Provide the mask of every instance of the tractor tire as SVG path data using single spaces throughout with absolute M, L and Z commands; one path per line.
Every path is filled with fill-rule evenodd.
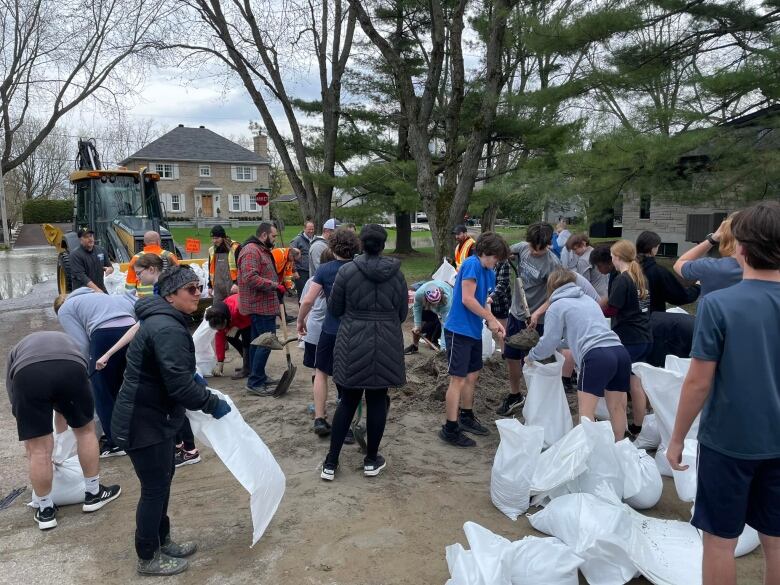
M 58 256 L 57 273 L 58 294 L 67 294 L 72 292 L 72 285 L 70 261 L 68 252 L 63 252 Z

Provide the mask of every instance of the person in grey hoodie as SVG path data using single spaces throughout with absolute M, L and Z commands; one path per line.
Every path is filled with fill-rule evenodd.
M 599 305 L 575 284 L 575 274 L 560 267 L 550 274 L 547 283 L 550 305 L 546 313 L 544 334 L 538 343 L 529 353 L 525 361 L 529 364 L 552 356 L 563 338 L 568 344 L 578 370 L 578 410 L 580 416 L 595 420 L 596 405 L 600 397 L 605 397 L 616 442 L 622 440 L 627 427 L 626 406 L 628 393 L 630 389 L 631 358 L 617 335 L 611 329 Z
M 115 399 L 123 380 L 126 361 L 124 349 L 102 369 L 96 369 L 96 361 L 110 348 L 136 323 L 134 311 L 134 307 L 137 297 L 131 292 L 115 295 L 100 294 L 87 287 L 80 287 L 67 296 L 59 295 L 54 303 L 54 310 L 65 333 L 77 343 L 89 365 L 88 369 L 95 401 L 95 409 L 102 426 L 105 438 L 101 441 L 100 456 L 104 458 L 126 454 L 120 448 L 114 445 L 111 435 L 111 419 Z

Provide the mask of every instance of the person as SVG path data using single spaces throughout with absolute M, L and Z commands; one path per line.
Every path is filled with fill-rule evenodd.
M 576 273 L 559 266 L 550 274 L 547 281 L 550 304 L 547 310 L 544 333 L 536 346 L 531 349 L 525 359 L 526 363 L 543 360 L 554 354 L 562 339 L 566 340 L 580 374 L 577 381 L 578 415 L 594 421 L 598 398 L 605 398 L 616 442 L 623 439 L 627 425 L 626 411 L 627 395 L 630 389 L 631 359 L 619 338 L 609 327 L 597 302 L 587 296 L 576 283 Z
M 336 218 L 331 218 L 324 223 L 322 231 L 322 236 L 315 236 L 309 247 L 309 273 L 311 278 L 314 275 L 319 267 L 321 261 L 320 256 L 328 247 L 328 240 L 330 237 L 341 224 Z
M 644 231 L 637 237 L 636 244 L 638 259 L 647 282 L 650 301 L 649 309 L 651 313 L 656 312 L 665 312 L 667 303 L 675 305 L 684 305 L 692 303 L 700 296 L 700 286 L 695 284 L 689 287 L 685 287 L 670 270 L 657 264 L 655 257 L 661 244 L 661 238 L 657 233 L 650 231 Z
M 590 244 L 589 237 L 584 233 L 572 235 L 566 242 L 566 248 L 570 253 L 568 257 L 569 263 L 568 267 L 587 279 L 601 297 L 606 299 L 608 295 L 609 271 L 603 274 L 595 267 L 590 262 L 590 258 L 594 249 Z M 611 266 L 611 258 L 607 247 L 606 252 Z
M 94 405 L 87 370 L 87 362 L 79 345 L 65 333 L 50 331 L 30 333 L 11 349 L 6 366 L 6 388 L 10 400 L 12 413 L 16 421 L 19 440 L 24 442 L 29 462 L 29 475 L 34 492 L 35 520 L 40 530 L 47 530 L 57 526 L 56 514 L 57 508 L 52 498 L 53 464 L 53 411 L 56 419 L 58 432 L 63 432 L 67 426 L 71 427 L 76 438 L 79 461 L 84 476 L 85 496 L 82 509 L 85 513 L 97 511 L 121 495 L 121 489 L 119 485 L 104 486 L 100 484 L 98 443 L 93 419 Z
M 698 281 L 701 286 L 701 299 L 711 292 L 729 287 L 740 282 L 742 278 L 743 271 L 736 257 L 736 242 L 731 229 L 731 225 L 736 213 L 724 220 L 715 232 L 707 235 L 704 241 L 685 253 L 674 263 L 674 271 L 683 278 L 690 281 Z M 720 258 L 705 257 L 715 246 L 719 248 Z
M 764 201 L 742 211 L 732 220 L 731 229 L 736 240 L 736 259 L 743 269 L 743 280 L 733 286 L 709 293 L 699 302 L 690 368 L 683 384 L 675 422 L 666 456 L 674 471 L 688 468 L 681 464 L 684 440 L 699 413 L 696 505 L 691 523 L 703 532 L 703 582 L 733 585 L 737 582 L 734 555 L 737 539 L 747 523 L 758 531 L 764 557 L 764 584 L 780 584 L 780 517 L 777 504 L 780 499 L 780 434 L 776 431 L 780 416 L 780 371 L 777 358 L 780 336 L 780 202 Z
M 479 236 L 475 248 L 475 255 L 467 258 L 458 273 L 453 291 L 453 302 L 444 329 L 450 379 L 446 396 L 446 421 L 439 432 L 440 438 L 447 443 L 459 447 L 474 447 L 476 442 L 465 435 L 463 431 L 478 435 L 486 435 L 490 432 L 479 421 L 473 413 L 475 387 L 482 365 L 482 329 L 484 320 L 490 330 L 500 338 L 504 337 L 504 329 L 487 307 L 487 300 L 495 285 L 495 265 L 508 257 L 509 249 L 505 241 L 500 235 L 490 232 L 484 232 Z
M 562 259 L 563 252 L 566 248 L 566 243 L 571 234 L 571 233 L 567 228 L 567 220 L 561 219 L 556 225 L 554 232 L 555 232 L 551 240 L 551 251 L 560 259 Z
M 490 310 L 505 330 L 506 329 L 512 300 L 512 271 L 516 272 L 514 266 L 509 259 L 498 263 L 494 269 L 496 276 L 496 283 L 494 291 L 489 295 L 490 305 Z M 500 344 L 502 354 L 505 352 L 504 341 L 502 338 Z
M 367 450 L 362 471 L 366 477 L 378 476 L 386 466 L 386 461 L 378 451 L 385 427 L 389 402 L 388 388 L 402 386 L 406 381 L 403 351 L 403 335 L 401 327 L 408 313 L 407 286 L 398 260 L 381 255 L 387 239 L 387 231 L 378 224 L 366 224 L 360 231 L 363 254 L 339 268 L 328 301 L 328 315 L 340 320 L 334 351 L 334 379 L 343 396 L 334 414 L 330 448 L 322 466 L 321 477 L 326 480 L 333 480 L 338 466 L 340 452 L 351 423 L 364 394 L 367 408 Z
M 164 272 L 158 281 L 160 295 L 143 298 L 136 304 L 135 311 L 141 325 L 127 352 L 127 365 L 124 382 L 117 398 L 112 423 L 112 431 L 115 441 L 128 453 L 141 485 L 141 493 L 136 514 L 135 548 L 138 557 L 137 570 L 140 574 L 167 575 L 180 573 L 188 567 L 185 557 L 195 553 L 195 543 L 175 543 L 170 536 L 170 522 L 167 512 L 171 483 L 174 473 L 175 437 L 185 419 L 185 409 L 202 411 L 218 419 L 230 412 L 230 405 L 208 390 L 202 378 L 196 381 L 194 345 L 185 316 L 197 311 L 202 288 L 196 274 L 187 266 L 175 266 Z
M 227 234 L 223 226 L 215 224 L 210 231 L 212 244 L 208 252 L 208 291 L 214 302 L 221 302 L 229 296 L 238 293 L 237 277 L 238 279 L 237 260 L 240 253 L 240 244 L 232 240 Z
M 302 254 L 297 248 L 273 248 L 272 253 L 278 278 L 288 292 L 291 293 L 295 291 L 295 286 L 294 282 L 299 278 L 295 271 L 295 264 Z
M 539 222 L 528 226 L 526 241 L 511 246 L 511 252 L 517 261 L 517 270 L 520 281 L 515 279 L 506 332 L 506 338 L 517 334 L 528 327 L 535 328 L 541 336 L 544 332 L 544 315 L 536 312 L 546 303 L 546 284 L 548 276 L 561 264 L 550 248 L 554 232 L 551 224 Z M 522 407 L 524 398 L 520 391 L 520 383 L 522 376 L 522 361 L 527 353 L 520 349 L 505 345 L 503 355 L 506 361 L 509 375 L 510 391 L 496 412 L 501 416 L 508 416 Z M 528 305 L 528 312 L 523 302 L 524 297 Z
M 298 293 L 299 303 L 303 297 L 302 292 L 310 276 L 309 267 L 309 250 L 314 238 L 315 230 L 315 226 L 314 222 L 307 220 L 304 225 L 304 229 L 290 242 L 290 246 L 300 250 L 300 255 L 295 262 L 295 271 L 299 275 L 295 282 L 295 288 Z
M 116 396 L 121 386 L 125 367 L 125 353 L 121 350 L 106 368 L 96 369 L 96 361 L 135 325 L 134 306 L 137 299 L 134 294 L 129 292 L 119 295 L 108 295 L 100 294 L 87 287 L 80 287 L 67 296 L 61 295 L 55 299 L 53 308 L 62 328 L 78 344 L 87 360 L 96 411 L 104 433 L 100 445 L 100 457 L 123 456 L 124 452 L 113 443 L 111 433 L 111 419 Z
M 441 323 L 445 322 L 451 308 L 453 291 L 452 286 L 443 281 L 432 280 L 423 284 L 415 291 L 413 309 L 413 316 L 414 326 L 412 330 L 412 343 L 403 350 L 405 355 L 419 352 L 419 339 L 427 333 L 427 339 L 433 343 L 441 343 L 443 347 L 443 339 L 441 335 Z M 426 321 L 425 313 L 431 313 Z
M 215 348 L 217 360 L 217 364 L 211 372 L 212 376 L 221 377 L 224 372 L 224 365 L 226 349 L 226 344 L 230 343 L 239 353 L 242 357 L 242 367 L 236 369 L 231 379 L 236 380 L 242 379 L 248 376 L 250 371 L 249 357 L 251 344 L 251 319 L 239 312 L 239 294 L 232 294 L 223 301 L 214 302 L 206 312 L 205 317 L 211 328 L 217 331 L 215 338 Z
M 459 270 L 464 261 L 469 257 L 474 254 L 474 249 L 475 241 L 469 234 L 466 225 L 456 225 L 452 232 L 454 234 L 456 242 L 457 242 L 455 250 L 455 269 Z
M 256 231 L 256 235 L 248 239 L 244 244 L 238 258 L 239 309 L 241 313 L 251 319 L 251 338 L 254 339 L 264 332 L 276 332 L 276 316 L 279 312 L 279 299 L 286 291 L 284 285 L 279 282 L 272 253 L 277 234 L 276 226 L 269 222 L 261 222 Z M 265 370 L 270 352 L 268 348 L 251 345 L 250 350 L 250 372 L 246 387 L 249 393 L 259 396 L 272 396 L 279 379 L 270 379 Z
M 651 350 L 653 342 L 649 316 L 651 299 L 645 276 L 637 260 L 636 248 L 633 243 L 627 240 L 620 240 L 611 246 L 612 262 L 619 274 L 614 280 L 609 295 L 608 306 L 604 311 L 605 315 L 612 318 L 612 329 L 618 336 L 630 355 L 632 363 L 645 361 Z M 631 386 L 632 412 L 633 423 L 628 426 L 631 435 L 638 435 L 641 430 L 646 410 L 647 400 L 640 379 L 632 373 L 630 382 Z
M 607 295 L 602 295 L 602 298 L 607 298 L 615 277 L 619 274 L 612 263 L 612 257 L 609 244 L 602 244 L 593 248 L 588 259 L 591 266 L 600 275 L 606 277 L 606 285 Z M 599 290 L 603 292 L 603 284 Z M 593 278 L 588 279 L 593 283 Z
M 161 239 L 159 233 L 155 231 L 149 231 L 145 233 L 143 238 L 144 246 L 142 251 L 137 253 L 131 258 L 127 272 L 125 288 L 134 292 L 140 298 L 154 294 L 152 285 L 145 285 L 139 282 L 136 272 L 133 268 L 137 261 L 142 257 L 149 254 L 155 255 L 161 258 L 164 270 L 171 266 L 180 264 L 175 254 L 161 247 Z
M 107 293 L 107 289 L 104 283 L 104 276 L 112 274 L 114 270 L 105 250 L 95 244 L 94 231 L 88 228 L 83 228 L 78 231 L 78 235 L 80 243 L 79 247 L 69 251 L 72 289 L 88 287 L 97 292 Z
M 307 335 L 307 317 L 318 297 L 323 296 L 327 300 L 330 295 L 339 269 L 350 262 L 360 250 L 360 241 L 355 233 L 347 229 L 341 228 L 329 236 L 328 244 L 335 260 L 320 265 L 314 275 L 309 289 L 301 304 L 297 320 L 297 330 L 299 335 L 303 336 Z M 331 431 L 331 427 L 326 418 L 327 385 L 328 377 L 334 376 L 334 348 L 341 321 L 331 311 L 326 310 L 325 315 L 316 349 L 314 364 L 315 378 L 313 387 L 315 415 L 313 430 L 318 436 L 327 436 Z

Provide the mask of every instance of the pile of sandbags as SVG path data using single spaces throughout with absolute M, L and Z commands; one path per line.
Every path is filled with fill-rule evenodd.
M 104 277 L 104 282 L 108 294 L 123 294 L 126 290 L 125 286 L 126 282 L 127 272 L 120 270 L 120 265 L 116 263 L 113 264 L 114 271 L 110 274 Z M 195 273 L 198 277 L 203 290 L 201 294 L 202 298 L 208 298 L 208 275 L 207 268 L 195 263 L 187 264 Z

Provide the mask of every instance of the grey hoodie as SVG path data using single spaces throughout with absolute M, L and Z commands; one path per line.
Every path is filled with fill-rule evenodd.
M 584 293 L 575 283 L 569 283 L 557 289 L 552 295 L 550 307 L 547 311 L 544 327 L 544 334 L 537 345 L 529 353 L 529 359 L 538 361 L 551 356 L 564 338 L 571 350 L 578 369 L 581 367 L 582 359 L 590 349 L 622 345 L 620 339 L 611 329 L 598 304 Z
M 84 354 L 88 359 L 90 338 L 95 329 L 106 322 L 125 317 L 135 319 L 134 306 L 137 299 L 134 293 L 130 292 L 114 295 L 98 293 L 87 287 L 81 287 L 71 293 L 58 311 L 58 317 L 60 324 L 64 330 L 82 349 Z

